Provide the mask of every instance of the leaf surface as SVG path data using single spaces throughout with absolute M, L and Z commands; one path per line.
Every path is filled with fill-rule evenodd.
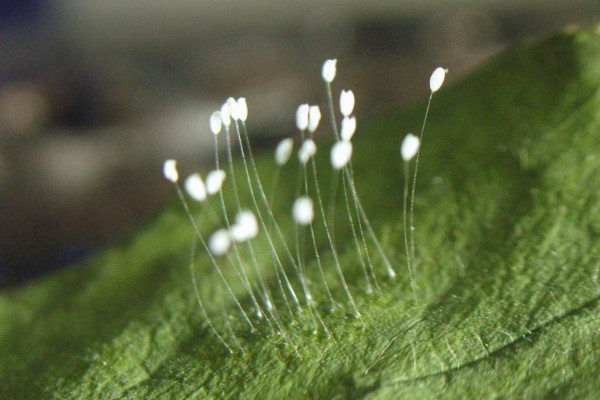
M 264 322 L 250 335 L 201 249 L 194 265 L 199 291 L 215 324 L 228 339 L 227 325 L 235 332 L 246 353 L 230 355 L 209 330 L 197 305 L 190 275 L 190 248 L 194 235 L 179 205 L 175 203 L 127 244 L 107 251 L 84 265 L 35 284 L 0 294 L 0 398 L 18 398 L 327 398 L 476 398 L 515 397 L 590 398 L 599 396 L 600 286 L 600 31 L 598 26 L 563 34 L 505 53 L 459 82 L 435 94 L 423 141 L 415 207 L 416 299 L 410 288 L 404 253 L 402 213 L 403 176 L 399 148 L 405 133 L 420 130 L 425 103 L 363 124 L 354 137 L 353 169 L 356 185 L 370 220 L 399 277 L 390 281 L 374 248 L 370 247 L 382 292 L 367 296 L 355 248 L 343 222 L 336 225 L 336 243 L 351 291 L 363 316 L 364 326 L 351 316 L 350 306 L 329 314 L 314 262 L 308 262 L 310 283 L 324 321 L 333 336 L 313 335 L 314 324 L 306 311 L 285 329 L 300 358 Z M 290 210 L 294 192 L 296 170 L 285 171 L 274 208 L 285 236 L 293 238 Z M 346 303 L 323 232 L 317 235 L 324 268 L 337 303 Z M 263 234 L 256 242 L 257 258 L 272 286 L 276 284 L 269 248 Z M 252 306 L 240 280 L 233 274 L 232 285 L 247 310 Z M 328 144 L 320 142 L 319 171 L 328 171 Z M 267 154 L 256 161 L 265 177 L 273 168 L 272 158 Z M 208 218 L 200 226 L 207 236 L 216 226 Z M 326 189 L 330 176 L 324 172 L 321 187 Z M 343 207 L 338 207 L 337 222 L 343 219 Z M 244 173 L 240 166 L 236 172 L 241 183 Z M 248 193 L 242 199 L 250 207 Z

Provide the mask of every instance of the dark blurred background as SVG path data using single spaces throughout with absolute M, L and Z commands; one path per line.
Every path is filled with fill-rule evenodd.
M 248 98 L 250 133 L 259 145 L 278 135 L 294 134 L 294 111 L 300 102 L 323 103 L 324 93 L 319 71 L 325 58 L 339 58 L 336 89 L 353 88 L 357 97 L 357 116 L 362 120 L 428 94 L 428 76 L 438 64 L 450 68 L 449 80 L 454 80 L 507 46 L 541 36 L 569 25 L 587 25 L 600 22 L 599 0 L 503 0 L 463 0 L 459 1 L 403 0 L 360 1 L 356 0 L 287 1 L 275 0 L 95 0 L 0 0 L 0 288 L 18 285 L 123 240 L 151 218 L 173 197 L 172 187 L 162 178 L 161 168 L 164 158 L 178 158 L 187 169 L 202 163 L 212 152 L 212 140 L 208 128 L 208 115 L 230 95 Z

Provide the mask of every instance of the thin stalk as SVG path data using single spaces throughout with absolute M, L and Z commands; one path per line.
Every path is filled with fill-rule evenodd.
M 409 176 L 409 163 L 404 161 L 404 184 L 403 207 L 403 224 L 404 236 L 405 248 L 407 260 L 407 264 L 409 272 L 410 282 L 411 288 L 416 302 L 417 300 L 416 291 L 413 273 L 409 248 L 407 226 L 407 204 L 408 198 Z
M 317 263 L 324 285 L 327 295 L 331 303 L 331 310 L 335 309 L 336 305 L 326 279 L 320 256 L 318 249 L 316 237 L 313 222 L 311 222 L 309 226 L 315 256 Z M 308 194 L 308 179 L 307 174 L 306 167 L 304 164 L 303 168 L 304 182 L 304 186 L 305 194 Z M 312 163 L 315 161 L 311 159 Z M 327 225 L 325 221 L 325 226 Z
M 317 194 L 317 201 L 324 225 L 325 230 L 329 245 L 333 255 L 336 267 L 336 270 L 345 292 L 357 318 L 362 318 L 355 303 L 345 279 L 338 256 L 335 244 L 329 229 L 326 217 L 317 177 L 316 162 L 311 158 L 311 163 L 316 194 Z
M 260 313 L 264 315 L 264 312 L 258 303 L 248 276 L 246 269 L 247 268 L 241 257 L 237 243 L 233 240 L 233 252 L 240 269 L 246 282 L 250 296 L 257 310 L 257 314 Z M 258 275 L 259 284 L 263 293 L 263 301 L 269 311 L 273 307 L 268 289 L 265 284 L 254 253 L 253 247 L 250 241 L 248 241 L 247 245 L 250 251 L 252 260 L 257 277 Z M 226 229 L 231 230 L 231 226 L 229 218 L 227 214 L 224 198 L 223 191 L 219 189 L 219 199 L 222 213 L 225 223 Z M 220 165 L 218 149 L 218 139 L 215 134 L 215 166 L 218 171 Z M 230 179 L 235 181 L 235 175 L 231 175 Z M 238 211 L 241 211 L 241 205 L 238 203 Z M 268 321 L 272 329 L 273 327 L 270 321 Z M 239 200 L 239 196 L 235 197 Z
M 335 238 L 335 208 L 337 193 L 337 189 L 339 181 L 337 169 L 333 174 L 331 182 L 330 193 L 328 200 L 328 210 L 329 220 L 331 224 L 331 234 L 332 238 Z M 331 84 L 330 82 L 326 82 L 326 86 L 327 100 L 329 113 L 333 136 L 336 142 L 340 137 L 336 121 L 333 99 L 332 95 Z
M 433 95 L 433 92 L 431 92 L 428 101 L 420 135 L 420 145 L 417 151 L 416 158 L 415 167 L 410 198 L 410 210 L 409 214 L 410 220 L 410 226 L 409 237 L 411 253 L 412 259 L 415 260 L 415 254 L 414 233 L 415 229 L 414 224 L 414 201 L 418 168 L 419 165 L 420 151 L 423 141 L 423 137 L 427 119 Z
M 352 214 L 349 196 L 347 190 L 346 175 L 342 174 L 342 179 L 344 191 L 344 196 L 348 214 L 349 220 L 351 226 L 351 230 L 357 253 L 362 268 L 366 283 L 366 291 L 368 294 L 372 293 L 372 289 L 369 276 L 365 262 L 363 256 L 361 247 L 359 241 L 358 236 L 354 222 L 354 218 Z
M 237 187 L 235 170 L 233 164 L 233 160 L 231 144 L 230 128 L 226 125 L 226 137 L 227 159 L 232 189 L 234 194 L 234 198 L 238 211 L 242 211 L 241 203 Z M 268 310 L 274 309 L 275 305 L 271 293 L 263 278 L 259 268 L 255 252 L 251 242 L 247 242 L 247 246 L 251 255 L 252 262 L 259 280 L 259 283 L 264 294 Z M 293 323 L 294 319 L 294 315 L 285 292 L 281 278 L 283 276 L 286 286 L 297 303 L 297 299 L 285 272 L 282 268 L 280 273 L 277 263 L 275 270 L 278 283 L 285 303 L 288 309 Z M 224 215 L 226 216 L 226 211 L 224 199 L 222 191 L 220 191 L 219 196 Z M 217 168 L 219 164 L 218 154 L 215 159 Z M 225 217 L 229 230 L 230 224 L 227 217 Z M 274 260 L 278 255 L 273 251 Z M 278 314 L 276 309 L 274 313 Z
M 369 251 L 364 232 L 363 225 L 361 221 L 361 214 L 358 207 L 358 195 L 356 191 L 352 189 L 352 198 L 356 215 L 356 219 L 358 227 L 358 231 L 360 234 L 360 239 L 363 246 L 364 252 L 371 277 L 373 280 L 377 291 L 380 291 L 380 287 L 376 278 L 372 261 L 370 256 Z M 344 168 L 345 172 L 349 177 L 348 180 L 353 188 L 353 178 L 351 161 L 348 166 Z M 343 190 L 346 190 L 345 186 Z
M 359 197 L 353 181 L 349 177 L 350 187 L 355 197 L 356 204 L 358 207 L 359 212 L 362 218 L 363 223 L 364 223 L 368 234 L 375 245 L 378 252 L 384 263 L 390 278 L 395 278 L 396 274 L 389 261 L 382 247 L 379 242 L 371 225 L 367 217 Z M 346 176 L 349 176 L 349 173 L 346 168 L 345 172 Z
M 177 194 L 184 208 L 186 214 L 198 238 L 203 246 L 220 278 L 229 293 L 233 299 L 237 307 L 240 311 L 244 319 L 250 327 L 251 332 L 254 332 L 254 327 L 248 316 L 242 307 L 222 272 L 219 266 L 206 243 L 191 213 L 182 191 L 178 183 L 174 182 Z
M 210 329 L 215 336 L 227 349 L 229 353 L 233 353 L 232 348 L 218 332 L 215 327 L 208 314 L 201 298 L 199 291 L 195 274 L 195 264 L 194 264 L 196 244 L 197 240 L 195 236 L 191 249 L 190 256 L 190 272 L 195 295 L 200 309 Z M 244 349 L 240 346 L 239 348 L 244 355 Z M 236 344 L 240 343 L 236 340 L 235 340 Z
M 249 171 L 248 163 L 245 156 L 244 147 L 239 127 L 236 121 L 238 139 L 245 173 L 249 191 L 254 206 L 260 223 L 262 227 L 265 231 L 268 242 L 276 262 L 281 271 L 289 292 L 297 307 L 298 313 L 302 312 L 299 300 L 288 279 L 270 234 L 268 233 L 268 229 L 257 201 Z M 250 163 L 254 166 L 255 177 L 257 181 L 258 189 L 266 208 L 268 214 L 271 219 L 276 230 L 284 246 L 287 255 L 294 267 L 299 274 L 298 268 L 291 253 L 288 248 L 282 233 L 267 202 L 266 195 L 259 178 L 252 155 L 247 135 L 244 135 L 248 146 Z

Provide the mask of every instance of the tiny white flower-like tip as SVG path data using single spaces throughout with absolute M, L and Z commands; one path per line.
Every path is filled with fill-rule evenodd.
M 317 151 L 317 147 L 315 143 L 312 139 L 306 139 L 302 144 L 298 152 L 298 157 L 301 163 L 305 164 L 315 155 Z
M 293 205 L 292 210 L 292 215 L 295 222 L 299 225 L 304 226 L 309 225 L 313 221 L 314 217 L 314 208 L 312 199 L 307 196 L 303 196 L 296 199 Z
M 239 106 L 237 102 L 233 97 L 229 97 L 226 102 L 227 106 L 228 106 L 231 118 L 235 121 L 241 120 L 240 119 L 241 115 L 241 111 Z
M 277 165 L 281 167 L 287 163 L 291 156 L 293 149 L 293 141 L 291 138 L 287 138 L 280 141 L 275 150 L 275 160 Z
M 342 90 L 340 96 L 340 111 L 345 117 L 349 117 L 352 113 L 355 105 L 355 98 L 354 93 L 350 90 L 346 91 Z
M 206 190 L 209 196 L 218 193 L 221 189 L 224 181 L 226 177 L 226 174 L 224 170 L 217 169 L 209 172 L 206 177 Z
M 237 242 L 244 242 L 250 240 L 254 238 L 258 235 L 259 229 L 257 220 L 255 216 L 251 211 L 247 210 L 242 210 L 236 215 L 235 222 L 230 231 L 232 239 Z
M 176 183 L 179 179 L 179 175 L 177 169 L 177 161 L 173 159 L 169 159 L 164 162 L 163 167 L 163 173 L 166 179 L 167 179 L 172 182 Z
M 341 126 L 340 135 L 343 141 L 350 141 L 352 138 L 355 132 L 356 128 L 356 120 L 355 116 L 351 116 L 353 117 L 345 117 L 342 119 Z
M 315 106 L 310 106 L 309 111 L 309 116 L 308 121 L 309 119 L 308 128 L 309 132 L 314 133 L 318 127 L 321 119 L 321 114 L 320 109 L 318 105 L 313 105 Z
M 224 126 L 228 128 L 231 124 L 231 114 L 228 103 L 226 102 L 221 106 L 220 111 L 222 123 Z
M 402 159 L 406 162 L 410 161 L 416 154 L 418 150 L 420 145 L 420 141 L 418 137 L 410 133 L 409 132 L 404 139 L 401 146 L 401 153 Z
M 209 121 L 210 129 L 212 133 L 216 136 L 217 135 L 221 132 L 222 126 L 222 116 L 220 111 L 214 111 L 211 115 Z
M 226 229 L 219 229 L 213 233 L 210 237 L 208 241 L 208 246 L 211 253 L 215 256 L 221 256 L 225 255 L 228 251 L 231 245 L 231 237 L 229 233 Z
M 352 155 L 353 149 L 352 142 L 343 140 L 335 143 L 331 149 L 330 158 L 333 169 L 339 170 L 346 166 L 350 160 Z
M 188 177 L 185 181 L 184 186 L 186 191 L 190 197 L 199 202 L 206 200 L 207 196 L 207 190 L 204 182 L 198 173 L 194 173 Z
M 307 129 L 309 124 L 309 109 L 310 109 L 308 104 L 303 104 L 298 107 L 298 108 L 296 112 L 296 124 L 297 128 L 301 131 L 303 131 Z
M 433 93 L 439 90 L 444 82 L 445 76 L 447 74 L 448 70 L 441 67 L 439 67 L 435 69 L 430 78 L 430 88 L 432 93 Z
M 239 119 L 244 122 L 246 121 L 248 114 L 248 110 L 246 98 L 241 97 L 237 99 L 237 100 L 239 116 Z
M 323 63 L 322 70 L 322 78 L 323 78 L 325 82 L 330 83 L 333 81 L 336 75 L 336 69 L 337 59 L 328 59 Z

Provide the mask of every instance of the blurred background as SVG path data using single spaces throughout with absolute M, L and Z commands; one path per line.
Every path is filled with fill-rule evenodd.
M 357 97 L 357 117 L 363 120 L 427 95 L 429 73 L 439 64 L 450 69 L 449 80 L 454 80 L 507 46 L 543 36 L 569 25 L 587 25 L 600 22 L 599 0 L 444 0 L 344 0 L 219 0 L 0 0 L 0 289 L 18 285 L 75 262 L 108 246 L 124 242 L 135 230 L 152 219 L 173 196 L 172 187 L 161 177 L 164 158 L 178 158 L 185 172 L 211 158 L 213 140 L 208 129 L 208 117 L 228 96 L 247 97 L 250 111 L 249 129 L 256 146 L 270 145 L 278 135 L 293 135 L 295 107 L 302 102 L 323 103 L 325 97 L 319 69 L 326 58 L 339 58 L 335 89 L 353 89 Z

